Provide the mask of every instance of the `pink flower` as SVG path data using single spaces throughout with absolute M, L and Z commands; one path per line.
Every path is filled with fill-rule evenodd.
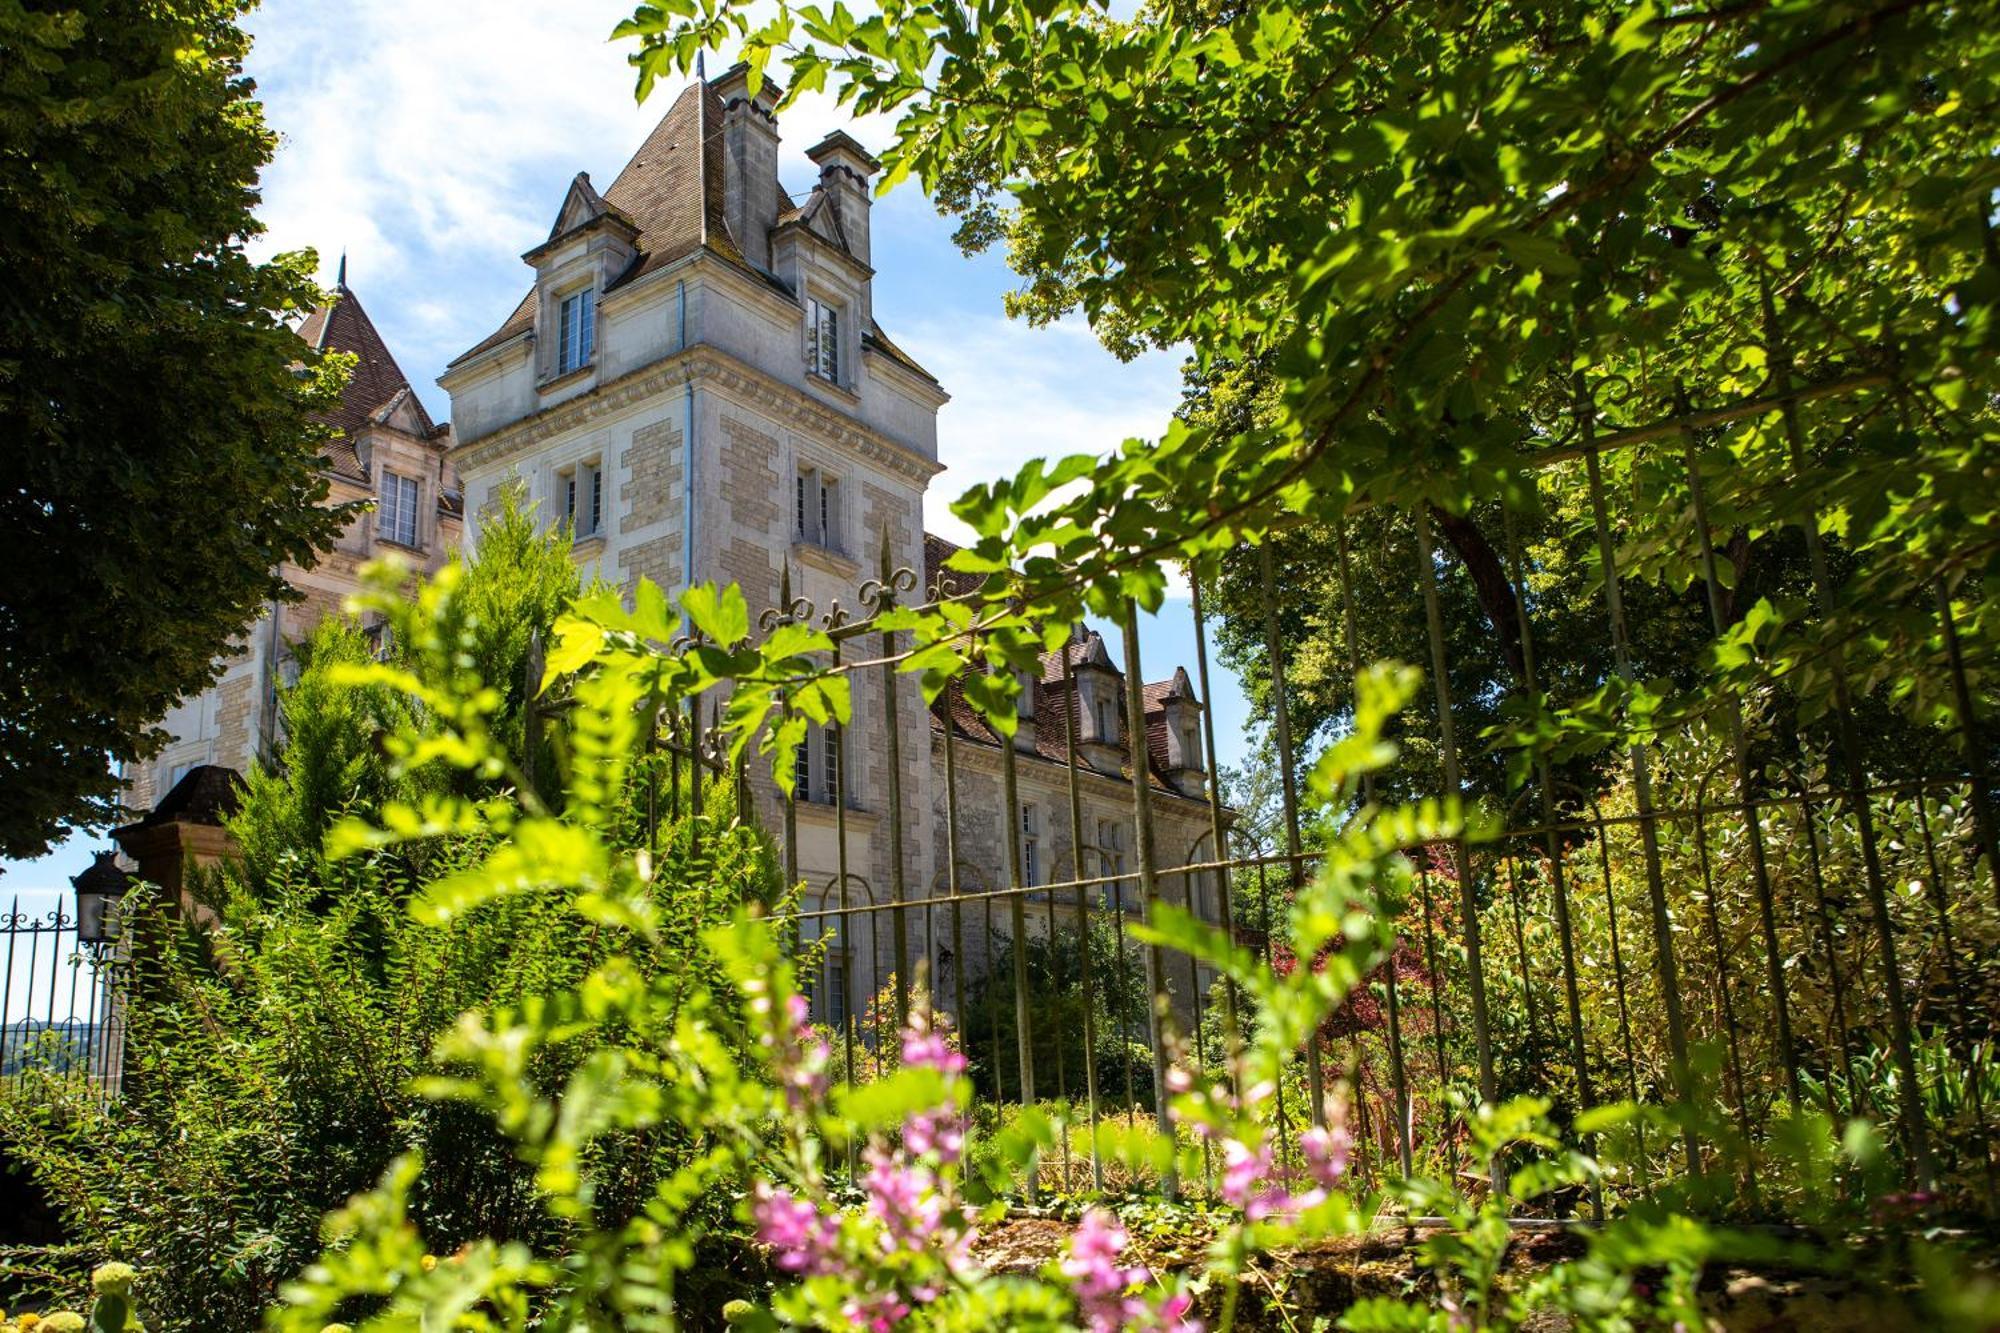
M 1352 1147 L 1352 1136 L 1343 1116 L 1335 1116 L 1326 1126 L 1313 1126 L 1301 1136 L 1300 1142 L 1310 1176 L 1324 1189 L 1334 1189 L 1347 1170 Z
M 907 1118 L 903 1131 L 904 1148 L 911 1154 L 935 1153 L 941 1164 L 948 1166 L 958 1161 L 962 1155 L 964 1143 L 964 1127 L 961 1117 L 953 1110 L 947 1110 L 913 1114 Z
M 952 1048 L 944 1034 L 934 1030 L 927 1030 L 914 1024 L 904 1032 L 902 1039 L 902 1062 L 905 1066 L 934 1068 L 948 1077 L 955 1077 L 966 1072 L 967 1061 L 963 1053 Z
M 837 1253 L 840 1229 L 837 1218 L 824 1215 L 811 1202 L 797 1199 L 788 1190 L 774 1189 L 764 1182 L 756 1183 L 751 1210 L 759 1241 L 775 1251 L 777 1267 L 792 1274 L 810 1275 L 843 1271 L 844 1265 Z
M 1225 1202 L 1240 1208 L 1249 1204 L 1257 1187 L 1271 1171 L 1272 1163 L 1269 1147 L 1252 1148 L 1238 1139 L 1228 1138 L 1223 1141 L 1224 1170 L 1219 1190 Z
M 1101 1208 L 1087 1211 L 1072 1236 L 1069 1256 L 1062 1261 L 1061 1270 L 1071 1281 L 1081 1317 L 1091 1333 L 1115 1333 L 1126 1329 L 1151 1330 L 1160 1333 L 1201 1333 L 1201 1322 L 1186 1317 L 1192 1301 L 1184 1292 L 1165 1298 L 1157 1309 L 1141 1297 L 1127 1293 L 1152 1281 L 1146 1266 L 1122 1266 L 1117 1261 L 1129 1242 L 1127 1231 L 1113 1214 Z
M 934 1188 L 935 1182 L 929 1170 L 904 1164 L 888 1154 L 871 1148 L 867 1156 L 868 1170 L 863 1180 L 870 1210 L 882 1223 L 894 1245 L 914 1251 L 923 1249 L 940 1234 L 943 1221 L 943 1200 Z
M 869 1330 L 869 1333 L 887 1333 L 911 1312 L 911 1306 L 892 1290 L 871 1292 L 849 1298 L 843 1305 L 843 1314 L 858 1328 Z

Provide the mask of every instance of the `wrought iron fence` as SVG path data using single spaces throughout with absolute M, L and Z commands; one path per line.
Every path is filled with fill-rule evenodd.
M 1398 947 L 1328 1034 L 1306 1046 L 1299 1085 L 1278 1090 L 1280 1143 L 1321 1115 L 1336 1084 L 1352 1106 L 1363 1176 L 1427 1162 L 1463 1169 L 1466 1105 L 1515 1093 L 1548 1092 L 1566 1115 L 1627 1098 L 1690 1110 L 1676 1145 L 1642 1144 L 1636 1189 L 1650 1170 L 1700 1172 L 1720 1164 L 1718 1135 L 1760 1140 L 1780 1117 L 1865 1115 L 1892 1128 L 1914 1186 L 1984 1180 L 1983 1208 L 1993 1209 L 1994 1025 L 2000 1010 L 2000 869 L 1996 869 L 1991 763 L 1946 575 L 1927 614 L 1952 686 L 1948 725 L 1932 727 L 1921 772 L 1871 770 L 1856 735 L 1854 674 L 1835 645 L 1827 736 L 1759 747 L 1742 687 L 1712 688 L 1700 716 L 1628 734 L 1602 785 L 1587 791 L 1560 778 L 1546 743 L 1522 750 L 1526 777 L 1460 839 L 1411 848 L 1420 891 L 1397 911 Z M 1016 744 L 980 745 L 983 764 L 997 761 L 1004 865 L 973 865 L 962 855 L 966 808 L 967 741 L 947 720 L 931 735 L 909 734 L 901 638 L 875 621 L 919 586 L 915 570 L 883 568 L 860 591 L 861 618 L 793 596 L 788 572 L 762 627 L 817 621 L 875 690 L 828 738 L 835 864 L 792 912 L 815 1003 L 851 1079 L 880 1067 L 920 974 L 972 1057 L 985 1112 L 1049 1099 L 1073 1106 L 1080 1138 L 1043 1167 L 1043 1182 L 1106 1181 L 1094 1131 L 1105 1118 L 1153 1116 L 1161 1134 L 1170 1060 L 1220 1060 L 1218 1010 L 1235 1023 L 1239 996 L 1193 960 L 1131 939 L 1127 927 L 1162 901 L 1183 903 L 1278 960 L 1268 888 L 1296 886 L 1319 856 L 1300 808 L 1298 753 L 1276 613 L 1281 595 L 1268 547 L 1235 557 L 1258 562 L 1270 675 L 1263 683 L 1283 808 L 1275 831 L 1245 828 L 1211 781 L 1204 792 L 1207 840 L 1180 854 L 1158 841 L 1160 790 L 1147 779 L 1123 783 L 1129 868 L 1078 794 L 1103 775 L 1078 759 L 1077 713 L 1062 709 L 1068 876 L 1029 873 Z M 1619 541 L 1600 461 L 1613 450 L 1637 450 L 1672 483 L 1701 572 L 1697 594 L 1718 640 L 1730 627 L 1696 432 L 1761 417 L 1791 418 L 1814 391 L 1799 389 L 1619 431 L 1601 431 L 1586 400 L 1573 439 L 1522 460 L 1527 487 L 1558 478 L 1588 499 L 1583 529 L 1600 570 L 1601 659 L 1580 669 L 1596 685 L 1635 681 Z M 1442 772 L 1441 796 L 1469 799 L 1467 745 L 1507 743 L 1461 735 L 1439 589 L 1468 574 L 1437 551 L 1428 504 L 1381 498 L 1406 514 L 1434 693 L 1425 734 Z M 802 880 L 800 811 L 817 803 L 725 766 L 711 717 L 698 705 L 664 736 L 676 766 L 670 815 L 699 811 L 703 787 L 726 781 L 776 829 L 787 881 Z M 1537 598 L 1512 509 L 1503 506 L 1505 572 L 1517 624 L 1491 628 L 1518 641 L 1517 697 L 1543 709 L 1547 662 L 1537 660 Z M 933 748 L 939 768 L 937 882 L 911 883 L 904 747 Z M 878 808 L 858 810 L 844 778 L 857 735 L 883 739 L 886 789 Z M 1356 671 L 1379 653 L 1357 633 L 1347 529 L 1360 500 L 1335 526 L 1344 654 Z M 1126 735 L 1145 737 L 1140 619 L 1128 603 L 1123 619 Z M 1821 612 L 1837 602 L 1817 515 L 1807 499 L 1794 512 Z M 850 866 L 850 826 L 863 815 L 889 845 L 886 883 Z M 1190 570 L 1200 697 L 1212 699 L 1205 596 L 1215 571 Z M 964 593 L 941 579 L 925 589 L 931 605 Z M 1203 708 L 1205 753 L 1216 754 L 1213 711 Z M 1063 656 L 1062 686 L 1074 698 L 1073 662 Z
M 88 944 L 80 937 L 74 904 L 64 899 L 42 912 L 24 911 L 17 895 L 0 921 L 0 936 L 4 936 L 4 969 L 0 978 L 0 1079 L 23 1089 L 47 1088 L 47 1079 L 81 1082 L 95 1087 L 105 1096 L 116 1095 L 123 1075 L 123 1009 L 117 987 L 115 946 Z

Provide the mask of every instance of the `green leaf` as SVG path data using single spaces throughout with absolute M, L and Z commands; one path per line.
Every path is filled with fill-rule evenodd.
M 693 625 L 711 642 L 723 648 L 731 648 L 748 637 L 750 626 L 748 606 L 739 587 L 732 584 L 719 591 L 712 583 L 690 586 L 681 596 L 680 602 Z

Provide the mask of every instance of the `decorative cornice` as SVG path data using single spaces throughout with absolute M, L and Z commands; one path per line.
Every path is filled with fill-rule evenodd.
M 721 390 L 744 403 L 768 410 L 775 420 L 829 442 L 837 448 L 922 485 L 943 470 L 943 465 L 708 344 L 697 344 L 454 449 L 451 456 L 462 475 L 501 466 L 550 439 L 624 412 L 654 396 L 677 390 L 689 382 Z

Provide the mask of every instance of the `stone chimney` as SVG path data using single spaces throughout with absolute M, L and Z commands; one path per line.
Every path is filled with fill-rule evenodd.
M 1177 668 L 1169 688 L 1160 700 L 1166 735 L 1164 764 L 1175 787 L 1184 794 L 1199 797 L 1206 794 L 1200 725 L 1201 705 L 1194 695 L 1191 682 L 1184 668 Z
M 1020 691 L 1016 699 L 1017 713 L 1017 729 L 1014 739 L 1015 749 L 1028 753 L 1035 753 L 1037 749 L 1037 724 L 1036 711 L 1037 695 L 1039 687 L 1033 673 L 1023 672 L 1018 675 Z
M 1078 648 L 1072 674 L 1077 697 L 1079 755 L 1095 770 L 1115 775 L 1122 771 L 1124 764 L 1122 673 L 1112 664 L 1102 636 L 1090 630 Z
M 879 162 L 848 134 L 836 129 L 806 153 L 820 170 L 820 186 L 836 209 L 840 230 L 851 256 L 872 268 L 869 233 L 871 198 L 869 180 L 879 169 Z
M 770 232 L 777 220 L 779 203 L 778 157 L 779 137 L 775 109 L 781 88 L 767 75 L 754 99 L 749 92 L 747 63 L 738 62 L 710 85 L 723 105 L 724 171 L 724 215 L 731 237 L 751 265 L 769 272 L 771 267 Z

